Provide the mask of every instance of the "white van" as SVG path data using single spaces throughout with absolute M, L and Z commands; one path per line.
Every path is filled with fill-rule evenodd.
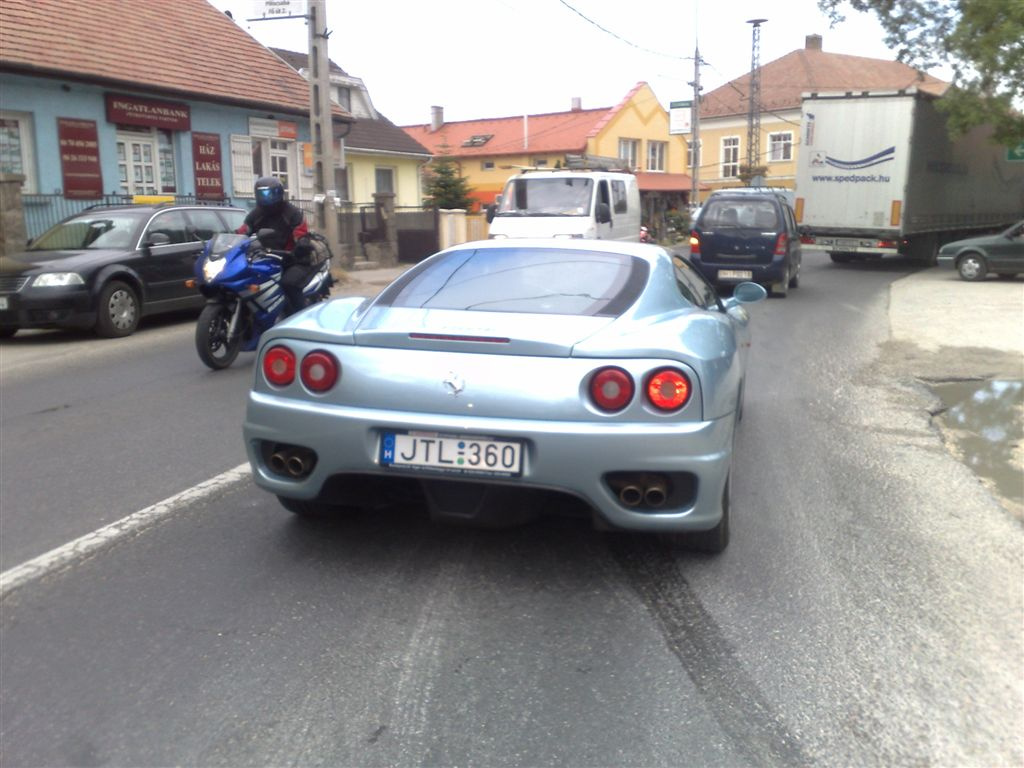
M 490 238 L 565 238 L 604 239 L 637 242 L 640 236 L 641 216 L 639 192 L 636 177 L 631 173 L 600 171 L 539 170 L 527 172 L 511 177 L 507 182 L 499 202 L 488 210 L 487 217 L 490 224 Z

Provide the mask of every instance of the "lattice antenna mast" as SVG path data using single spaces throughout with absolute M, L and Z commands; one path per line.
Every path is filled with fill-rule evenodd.
M 757 170 L 760 166 L 761 118 L 760 104 L 761 100 L 760 43 L 760 25 L 768 19 L 752 19 L 745 22 L 752 25 L 752 43 L 750 84 L 748 118 L 747 155 L 747 171 L 751 176 L 760 175 Z

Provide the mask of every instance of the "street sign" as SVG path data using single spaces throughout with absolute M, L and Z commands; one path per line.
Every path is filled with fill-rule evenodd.
M 303 17 L 308 15 L 308 0 L 252 0 L 252 9 L 253 17 L 246 20 L 252 21 L 265 19 Z
M 1016 147 L 1007 147 L 1007 162 L 1024 162 L 1024 142 L 1020 142 Z
M 692 101 L 676 101 L 670 103 L 670 113 L 669 135 L 688 134 L 692 132 Z

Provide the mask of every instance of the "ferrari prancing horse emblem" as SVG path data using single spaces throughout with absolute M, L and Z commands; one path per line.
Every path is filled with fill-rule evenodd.
M 458 395 L 465 389 L 465 382 L 463 378 L 454 372 L 449 372 L 448 376 L 444 379 L 443 383 L 454 397 Z

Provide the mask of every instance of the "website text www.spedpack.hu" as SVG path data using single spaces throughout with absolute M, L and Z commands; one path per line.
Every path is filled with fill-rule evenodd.
M 855 183 L 887 183 L 891 181 L 891 177 L 887 175 L 877 174 L 845 174 L 841 175 L 812 175 L 812 180 L 816 182 Z

